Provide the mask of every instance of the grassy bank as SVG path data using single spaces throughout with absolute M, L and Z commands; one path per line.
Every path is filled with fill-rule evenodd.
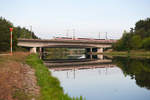
M 108 52 L 104 52 L 105 55 L 116 56 L 128 56 L 141 57 L 150 57 L 150 51 L 145 51 L 143 50 L 139 51 L 133 50 L 129 52 L 127 51 L 116 51 Z
M 33 78 L 34 74 L 28 74 L 30 71 L 30 73 L 33 72 L 31 68 L 29 66 L 25 66 L 25 60 L 29 53 L 23 52 L 14 52 L 13 55 L 1 55 L 0 53 L 0 100 L 29 100 L 36 99 L 37 95 L 38 96 L 35 92 L 33 88 L 35 87 L 37 90 L 36 86 L 33 81 L 36 81 Z M 35 86 L 33 87 L 28 84 L 32 84 Z M 31 79 L 32 77 L 32 81 L 27 81 Z M 31 92 L 32 90 L 32 94 Z
M 81 98 L 73 98 L 75 97 L 71 98 L 71 97 L 64 93 L 63 89 L 60 85 L 60 83 L 58 79 L 52 76 L 50 72 L 47 67 L 43 64 L 42 60 L 39 59 L 38 55 L 32 54 L 28 56 L 26 60 L 26 63 L 31 66 L 31 67 L 35 69 L 35 73 L 37 78 L 38 85 L 40 86 L 40 91 L 41 95 L 39 99 L 42 100 L 83 100 L 82 96 L 79 97 Z

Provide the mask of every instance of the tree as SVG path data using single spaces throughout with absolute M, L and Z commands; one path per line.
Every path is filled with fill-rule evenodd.
M 115 43 L 112 45 L 113 49 L 119 51 L 123 51 L 124 49 L 122 40 L 121 39 L 119 40 Z
M 143 38 L 149 37 L 150 35 L 150 18 L 145 19 L 147 20 L 142 20 L 138 21 L 135 25 L 135 34 L 137 34 L 141 36 Z
M 150 49 L 150 43 L 149 39 L 146 38 L 150 37 L 150 18 L 146 18 L 148 19 L 138 21 L 135 25 L 135 28 L 130 28 L 130 32 L 128 32 L 124 31 L 124 33 L 122 37 L 117 43 L 113 44 L 113 48 L 114 50 L 123 51 L 127 50 L 130 51 L 130 49 L 141 49 L 143 48 L 147 50 L 150 50 L 149 47 Z M 143 43 L 142 41 L 143 39 Z
M 32 32 L 25 28 L 21 28 L 20 26 L 16 27 L 14 27 L 12 23 L 8 21 L 4 18 L 0 17 L 0 52 L 8 51 L 10 48 L 10 33 L 9 28 L 12 28 L 13 26 L 13 50 L 16 50 L 17 46 L 17 42 L 18 38 L 31 38 L 31 37 L 35 39 L 39 38 L 33 33 L 35 32 Z
M 119 51 L 123 51 L 128 50 L 128 52 L 131 48 L 131 44 L 130 43 L 132 34 L 128 33 L 125 31 L 124 32 L 124 33 L 121 39 L 116 42 L 118 43 L 113 44 L 113 49 Z
M 150 50 L 150 37 L 146 38 L 145 38 L 142 43 L 144 49 L 149 50 Z
M 142 41 L 140 36 L 138 35 L 134 35 L 131 39 L 131 48 L 136 50 L 140 48 L 141 48 L 142 44 Z
M 9 28 L 13 27 L 13 24 L 5 19 L 1 17 L 0 18 L 0 51 L 8 51 L 10 48 L 10 33 Z M 15 42 L 16 44 L 17 40 L 15 34 L 13 34 L 13 44 L 14 48 L 13 48 L 14 50 L 16 46 Z

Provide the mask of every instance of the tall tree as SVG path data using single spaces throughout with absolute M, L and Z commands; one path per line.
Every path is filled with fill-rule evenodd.
M 0 51 L 8 51 L 10 48 L 10 33 L 9 28 L 13 27 L 13 24 L 5 19 L 1 17 L 0 18 Z M 15 34 L 13 34 L 13 42 L 15 42 L 16 43 L 17 41 Z M 13 44 L 13 46 L 16 47 L 16 45 L 17 44 Z M 14 49 L 16 48 L 12 48 Z
M 131 41 L 130 45 L 131 43 L 131 48 L 136 50 L 140 48 L 141 48 L 142 44 L 142 41 L 140 36 L 138 35 L 133 35 L 135 36 L 132 36 Z
M 35 39 L 39 38 L 33 33 L 35 32 L 32 32 L 25 28 L 21 28 L 20 26 L 16 27 L 14 27 L 12 23 L 8 21 L 4 18 L 0 17 L 0 52 L 7 51 L 10 49 L 10 33 L 9 28 L 13 27 L 13 49 L 15 50 L 17 47 L 17 42 L 18 38 L 26 38 L 30 39 L 31 38 Z

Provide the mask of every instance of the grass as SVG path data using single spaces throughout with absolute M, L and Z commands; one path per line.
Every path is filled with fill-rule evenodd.
M 31 66 L 31 67 L 35 69 L 35 73 L 37 78 L 37 82 L 40 87 L 40 95 L 41 93 L 39 100 L 83 100 L 83 97 L 82 96 L 78 97 L 74 98 L 76 97 L 71 98 L 69 95 L 64 93 L 63 89 L 60 85 L 60 83 L 58 79 L 52 76 L 50 71 L 48 69 L 43 63 L 43 61 L 39 59 L 38 55 L 34 54 L 32 54 L 28 56 L 26 60 L 26 63 Z
M 116 56 L 125 56 L 138 57 L 150 57 L 150 51 L 140 50 L 132 50 L 128 53 L 127 51 L 115 51 L 104 53 L 105 55 Z

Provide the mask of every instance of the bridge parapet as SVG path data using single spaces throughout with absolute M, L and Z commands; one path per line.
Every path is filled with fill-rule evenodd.
M 67 40 L 63 39 L 65 40 L 61 39 L 62 40 L 54 39 L 48 39 L 50 40 L 46 39 L 20 39 L 17 41 L 24 42 L 54 42 L 59 43 L 57 42 L 66 43 L 95 43 L 93 44 L 102 43 L 100 44 L 105 43 L 103 44 L 107 43 L 105 44 L 111 44 L 116 42 L 118 40 Z

